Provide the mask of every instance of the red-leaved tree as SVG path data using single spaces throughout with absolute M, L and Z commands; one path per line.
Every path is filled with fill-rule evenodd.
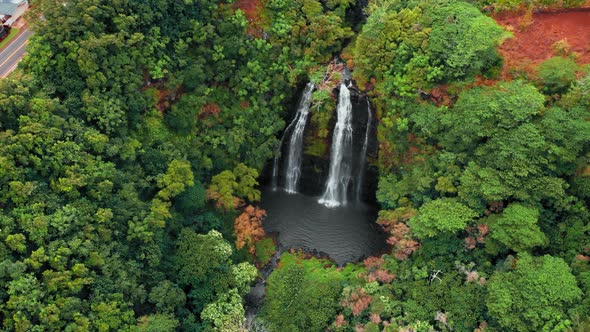
M 248 205 L 243 211 L 235 220 L 234 225 L 234 229 L 236 236 L 236 247 L 240 249 L 247 246 L 250 253 L 253 254 L 255 249 L 254 245 L 258 241 L 262 239 L 265 235 L 264 229 L 262 227 L 262 220 L 266 215 L 266 211 L 257 207 L 253 207 L 252 205 Z

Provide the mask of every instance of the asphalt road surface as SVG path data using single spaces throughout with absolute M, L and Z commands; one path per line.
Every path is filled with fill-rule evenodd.
M 25 54 L 26 44 L 28 43 L 28 39 L 32 32 L 28 29 L 23 31 L 14 39 L 10 43 L 0 54 L 0 78 L 4 78 L 14 70 L 19 62 Z

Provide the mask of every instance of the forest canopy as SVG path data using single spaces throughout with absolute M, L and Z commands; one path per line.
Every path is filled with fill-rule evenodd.
M 7 331 L 452 331 L 583 331 L 590 329 L 590 69 L 574 51 L 557 52 L 527 73 L 502 74 L 505 64 L 499 45 L 515 35 L 493 19 L 502 10 L 578 7 L 578 1 L 346 0 L 183 0 L 89 0 L 67 1 L 35 0 L 27 18 L 33 32 L 25 57 L 13 75 L 0 81 L 0 330 Z M 388 252 L 340 267 L 328 260 L 292 252 L 282 253 L 279 265 L 265 281 L 266 297 L 257 317 L 246 319 L 245 298 L 263 268 L 276 253 L 275 243 L 263 230 L 265 211 L 260 208 L 262 174 L 276 153 L 293 105 L 306 82 L 314 83 L 312 127 L 304 152 L 317 158 L 326 158 L 336 100 L 333 92 L 345 63 L 351 71 L 355 90 L 376 108 L 377 150 L 368 165 L 379 177 L 373 204 L 380 209 L 376 223 L 387 235 Z

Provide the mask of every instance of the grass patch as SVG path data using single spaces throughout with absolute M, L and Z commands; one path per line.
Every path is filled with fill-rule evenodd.
M 11 29 L 8 35 L 5 39 L 0 42 L 0 51 L 20 32 L 20 29 L 15 28 L 11 28 Z
M 258 263 L 262 266 L 266 265 L 272 257 L 276 252 L 276 247 L 274 243 L 272 238 L 265 238 L 255 243 L 255 253 Z

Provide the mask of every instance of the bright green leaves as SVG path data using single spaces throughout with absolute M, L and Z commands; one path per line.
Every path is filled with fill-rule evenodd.
M 180 286 L 191 285 L 195 285 L 206 280 L 211 274 L 229 264 L 232 251 L 231 245 L 223 239 L 221 234 L 216 231 L 210 231 L 207 235 L 198 234 L 185 228 L 180 235 L 177 244 L 177 256 L 178 278 Z
M 178 327 L 179 323 L 173 314 L 164 314 L 159 313 L 146 316 L 140 318 L 136 331 L 141 332 L 169 332 L 176 331 Z
M 231 267 L 232 274 L 234 278 L 234 284 L 235 288 L 232 288 L 222 294 L 213 302 L 207 305 L 201 313 L 201 317 L 204 321 L 206 325 L 213 328 L 213 331 L 226 332 L 236 332 L 243 331 L 243 325 L 245 318 L 245 312 L 242 303 L 242 296 L 248 292 L 250 288 L 250 284 L 258 274 L 258 271 L 254 265 L 247 263 L 241 263 Z
M 560 153 L 571 162 L 582 147 L 578 144 L 586 134 L 584 122 L 580 122 L 581 114 L 575 112 L 575 117 L 568 120 L 562 110 L 548 111 L 542 116 L 544 109 L 544 98 L 531 84 L 516 81 L 497 84 L 496 86 L 475 88 L 462 93 L 453 108 L 444 112 L 439 118 L 441 127 L 427 125 L 434 128 L 433 136 L 437 136 L 445 150 L 469 157 L 463 163 L 465 168 L 458 187 L 458 195 L 471 207 L 481 209 L 493 201 L 501 201 L 513 198 L 534 204 L 544 197 L 561 197 L 564 193 L 564 181 L 553 176 L 562 174 L 566 169 L 564 163 L 567 159 L 555 158 L 555 153 Z M 569 127 L 556 124 L 557 117 L 581 131 L 569 132 L 572 138 L 568 143 L 564 138 Z
M 332 54 L 340 51 L 344 40 L 352 36 L 351 28 L 345 26 L 344 18 L 345 10 L 349 5 L 350 1 L 342 1 L 338 4 L 332 3 L 329 9 L 324 9 L 323 2 L 316 0 L 297 0 L 293 1 L 273 0 L 267 4 L 272 20 L 270 31 L 270 40 L 273 45 L 288 46 L 292 57 L 291 61 L 295 62 L 300 59 L 317 63 L 328 62 Z
M 490 315 L 503 329 L 522 332 L 531 331 L 551 330 L 553 326 L 545 324 L 555 324 L 554 319 L 565 320 L 565 311 L 568 306 L 573 304 L 581 298 L 582 293 L 578 287 L 569 267 L 562 259 L 547 255 L 542 257 L 534 258 L 527 254 L 523 254 L 518 257 L 514 271 L 496 273 L 489 281 L 488 290 L 487 306 Z
M 26 250 L 26 239 L 24 235 L 22 234 L 11 234 L 6 237 L 5 242 L 8 247 L 14 251 L 15 251 L 19 253 L 24 253 Z
M 576 73 L 580 71 L 581 69 L 576 63 L 575 61 L 569 58 L 559 57 L 554 57 L 541 63 L 538 68 L 537 75 L 539 81 L 542 86 L 542 91 L 549 95 L 565 93 L 576 78 Z
M 234 187 L 237 186 L 236 177 L 231 171 L 227 170 L 213 177 L 212 182 L 207 192 L 208 199 L 214 199 L 220 207 L 222 207 L 228 210 L 235 207 L 234 191 Z
M 410 71 L 408 66 L 406 71 L 415 73 L 420 71 L 422 66 L 417 66 L 411 60 L 419 48 L 426 46 L 429 29 L 422 27 L 418 23 L 422 14 L 421 8 L 405 9 L 398 12 L 391 10 L 389 5 L 382 5 L 374 8 L 356 41 L 354 48 L 355 78 L 361 82 L 365 82 L 374 76 L 380 82 L 386 73 L 393 69 L 398 69 L 393 73 L 402 76 L 405 72 L 399 72 L 406 63 L 411 63 L 415 68 Z M 421 79 L 413 75 L 409 75 L 413 78 Z
M 238 264 L 231 267 L 231 273 L 234 279 L 234 285 L 240 295 L 247 294 L 250 289 L 250 284 L 254 281 L 258 274 L 258 270 L 255 266 L 247 262 L 243 262 Z
M 548 109 L 545 113 L 540 123 L 540 126 L 545 135 L 547 146 L 544 148 L 549 152 L 547 157 L 551 163 L 551 170 L 557 174 L 564 174 L 571 173 L 577 165 L 579 156 L 584 152 L 585 145 L 590 139 L 590 121 L 579 121 L 590 117 L 590 107 L 579 106 L 568 109 L 554 107 Z
M 416 3 L 402 3 L 386 0 L 371 3 L 368 10 L 369 16 L 354 44 L 354 77 L 363 89 L 369 80 L 374 79 L 368 87 L 375 83 L 376 92 L 404 99 L 416 96 L 417 89 L 426 89 L 434 83 L 442 81 L 452 81 L 476 75 L 498 64 L 500 60 L 496 48 L 506 35 L 502 28 L 472 5 L 462 1 L 427 1 Z M 394 98 L 391 106 L 402 111 L 405 105 L 403 101 Z
M 258 201 L 260 198 L 260 191 L 254 188 L 258 183 L 257 179 L 258 175 L 258 171 L 245 165 L 241 163 L 235 167 L 233 172 L 237 179 L 237 186 L 235 186 L 235 192 L 238 197 L 246 198 L 252 202 Z
M 102 302 L 98 302 L 91 305 L 91 312 L 89 313 L 89 317 L 94 329 L 95 330 L 103 332 L 115 330 L 121 330 L 129 328 L 129 326 L 134 324 L 135 322 L 134 312 L 128 308 L 128 307 L 123 301 L 122 297 L 114 295 L 112 300 L 106 300 Z
M 452 234 L 464 229 L 474 218 L 478 216 L 478 213 L 454 199 L 442 198 L 424 204 L 419 210 L 418 215 L 412 218 L 408 223 L 411 229 L 417 237 L 422 238 L 434 237 L 441 234 Z
M 235 331 L 230 324 L 241 324 L 244 313 L 241 297 L 247 293 L 250 284 L 257 274 L 256 268 L 248 263 L 234 265 L 230 258 L 232 251 L 231 245 L 223 239 L 220 233 L 216 231 L 211 231 L 206 235 L 198 234 L 191 230 L 183 229 L 177 243 L 177 253 L 175 258 L 177 271 L 177 278 L 180 286 L 191 290 L 187 295 L 200 312 L 203 308 L 202 317 L 211 327 L 215 327 L 217 331 Z M 212 304 L 204 306 L 207 302 Z
M 495 23 L 493 19 L 483 15 L 477 8 L 467 2 L 459 1 L 436 1 L 426 8 L 426 21 L 431 20 L 432 31 L 428 40 L 428 48 L 431 54 L 434 64 L 443 66 L 444 77 L 451 80 L 475 75 L 491 67 L 499 62 L 499 58 L 496 48 L 507 35 L 501 27 Z
M 201 317 L 210 327 L 210 331 L 217 332 L 224 332 L 239 331 L 244 328 L 245 315 L 245 311 L 242 305 L 242 298 L 235 288 L 228 291 L 220 295 L 218 299 L 205 307 L 201 313 Z
M 504 210 L 502 214 L 489 217 L 487 223 L 490 230 L 490 238 L 500 243 L 504 246 L 516 252 L 520 252 L 529 250 L 536 246 L 542 245 L 547 242 L 547 238 L 537 224 L 539 213 L 537 209 L 521 205 L 517 203 L 512 203 Z
M 487 139 L 496 135 L 503 136 L 506 132 L 532 120 L 534 116 L 538 115 L 544 107 L 544 97 L 538 92 L 534 86 L 518 81 L 506 83 L 501 83 L 497 86 L 476 88 L 471 89 L 462 93 L 453 109 L 442 115 L 441 122 L 448 130 L 442 136 L 442 142 L 447 150 L 462 151 L 471 149 Z
M 170 164 L 166 173 L 159 178 L 157 182 L 161 189 L 158 193 L 157 196 L 165 200 L 169 200 L 183 192 L 186 187 L 191 187 L 194 183 L 194 179 L 190 164 L 188 161 L 178 160 L 173 160 Z
M 169 165 L 167 172 L 159 176 L 157 180 L 157 185 L 161 189 L 151 203 L 150 210 L 147 216 L 140 223 L 136 220 L 129 221 L 129 239 L 133 239 L 137 238 L 145 242 L 153 241 L 154 230 L 164 228 L 166 220 L 172 216 L 169 210 L 171 203 L 171 199 L 180 194 L 188 187 L 194 185 L 194 179 L 190 163 L 183 160 L 173 160 Z
M 256 179 L 258 176 L 258 171 L 241 163 L 235 167 L 233 171 L 226 170 L 213 177 L 212 182 L 207 191 L 207 195 L 209 199 L 215 200 L 217 205 L 228 210 L 240 205 L 240 199 L 246 199 L 252 202 L 256 201 L 260 199 L 260 191 L 254 188 L 258 183 Z
M 268 279 L 265 301 L 260 317 L 264 321 L 268 322 L 272 331 L 322 331 L 336 315 L 336 310 L 342 289 L 343 274 L 338 271 L 326 261 L 316 259 L 304 260 L 294 255 L 285 253 L 281 257 L 281 265 L 271 275 Z

